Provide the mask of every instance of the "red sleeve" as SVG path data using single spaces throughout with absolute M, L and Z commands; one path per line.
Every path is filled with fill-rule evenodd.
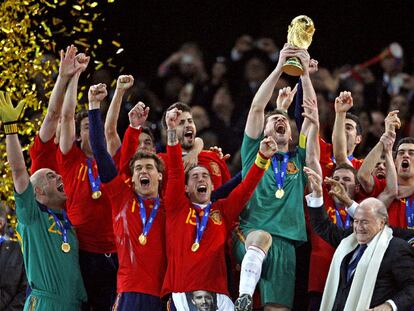
M 320 152 L 320 162 L 322 166 L 332 162 L 332 158 L 331 160 L 333 150 L 332 149 L 332 144 L 330 144 L 326 142 L 320 137 L 319 136 Z
M 168 182 L 166 186 L 165 197 L 164 195 L 165 204 L 165 208 L 167 213 L 171 213 L 177 210 L 178 206 L 179 207 L 185 206 L 185 203 L 188 199 L 185 193 L 185 176 L 183 163 L 182 158 L 182 152 L 180 144 L 172 146 L 167 146 L 167 150 L 168 162 L 169 162 L 167 174 L 168 174 Z
M 373 176 L 374 180 L 374 183 L 372 191 L 370 193 L 366 193 L 363 189 L 362 186 L 360 191 L 357 195 L 357 202 L 360 202 L 365 199 L 369 197 L 376 197 L 382 192 L 383 192 L 386 186 L 386 179 L 378 179 L 377 177 Z
M 119 169 L 120 175 L 125 174 L 126 176 L 130 176 L 129 163 L 134 154 L 135 154 L 139 144 L 139 136 L 142 130 L 142 127 L 139 127 L 138 129 L 128 126 L 123 139 L 121 147 L 121 153 L 120 158 Z
M 33 144 L 30 149 L 29 152 L 31 160 L 31 166 L 30 170 L 31 174 L 42 168 L 49 168 L 57 172 L 58 172 L 58 166 L 56 158 L 56 154 L 58 147 L 54 142 L 54 137 L 48 141 L 44 143 L 40 140 L 39 135 L 36 135 Z
M 125 180 L 120 176 L 118 174 L 113 180 L 108 183 L 102 184 L 102 189 L 104 189 L 108 196 L 110 201 L 113 202 L 118 202 L 118 203 L 122 202 L 125 197 L 127 190 L 128 192 L 129 187 Z M 121 204 L 111 204 L 112 208 L 115 212 L 116 213 L 118 213 L 119 209 L 121 206 Z
M 251 166 L 251 167 L 246 176 L 242 181 L 229 195 L 226 199 L 220 200 L 218 202 L 222 201 L 224 207 L 222 210 L 224 216 L 227 220 L 229 224 L 231 224 L 236 221 L 239 215 L 252 195 L 257 185 L 261 179 L 265 171 L 264 169 L 261 169 L 255 164 Z

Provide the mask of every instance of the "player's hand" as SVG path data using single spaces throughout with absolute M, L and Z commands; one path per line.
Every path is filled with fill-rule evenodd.
M 309 66 L 309 74 L 312 74 L 318 71 L 318 61 L 314 59 L 310 59 Z
M 308 181 L 309 185 L 313 192 L 313 197 L 322 197 L 323 194 L 322 189 L 322 177 L 313 170 L 310 168 L 305 166 L 303 169 L 305 173 L 306 173 L 308 177 Z
M 77 48 L 73 45 L 71 45 L 66 48 L 66 52 L 65 53 L 62 49 L 60 52 L 60 58 L 59 75 L 64 78 L 70 79 L 76 72 L 78 70 L 75 65 L 75 59 L 77 51 Z
M 174 109 L 167 111 L 165 118 L 166 120 L 167 128 L 170 129 L 176 129 L 176 128 L 178 125 L 178 121 L 179 117 L 182 113 L 182 111 L 176 108 L 172 108 Z
M 144 103 L 140 101 L 130 110 L 128 114 L 129 120 L 131 127 L 136 128 L 143 125 L 144 124 L 148 117 L 150 108 L 146 107 Z
M 102 83 L 96 85 L 92 85 L 89 89 L 88 96 L 89 104 L 100 104 L 100 102 L 106 98 L 107 94 L 107 92 L 106 85 Z
M 335 110 L 337 113 L 342 112 L 348 112 L 353 106 L 353 100 L 351 94 L 351 92 L 347 91 L 343 91 L 345 92 L 341 92 L 339 96 L 335 99 Z
M 391 131 L 390 132 L 386 132 L 381 136 L 380 141 L 381 141 L 383 145 L 384 151 L 386 153 L 392 152 L 392 149 L 395 142 L 396 137 L 396 133 Z
M 297 83 L 293 89 L 292 90 L 289 86 L 283 88 L 279 90 L 279 92 L 276 103 L 277 103 L 277 109 L 281 109 L 287 111 L 290 106 L 297 91 Z
M 134 79 L 132 75 L 122 75 L 118 77 L 117 82 L 116 88 L 120 90 L 124 90 L 125 91 L 129 89 L 134 83 Z
M 325 184 L 329 185 L 330 187 L 329 195 L 332 197 L 336 197 L 344 206 L 348 207 L 352 204 L 352 200 L 349 196 L 344 187 L 341 183 L 331 178 L 327 177 L 325 177 L 325 181 L 324 179 Z
M 14 107 L 11 101 L 10 95 L 11 94 L 0 91 L 0 121 L 4 123 L 13 122 L 15 122 L 19 120 L 23 113 L 25 105 L 25 100 L 21 100 L 16 107 Z
M 394 132 L 395 134 L 395 130 L 400 128 L 401 126 L 401 122 L 398 116 L 398 114 L 399 110 L 396 110 L 389 112 L 386 118 L 385 119 L 385 132 Z
M 371 309 L 367 309 L 367 311 L 393 311 L 393 309 L 391 305 L 388 303 L 386 302 L 382 304 Z
M 89 63 L 90 57 L 85 55 L 84 53 L 80 53 L 75 56 L 75 66 L 76 72 L 78 72 L 80 73 L 85 71 Z
M 216 153 L 221 160 L 225 161 L 230 158 L 231 155 L 229 154 L 224 155 L 221 147 L 215 146 L 213 146 L 209 148 L 209 151 L 214 152 Z
M 269 158 L 273 156 L 278 150 L 277 145 L 274 139 L 270 136 L 265 138 L 260 142 L 260 144 L 259 151 L 267 158 Z

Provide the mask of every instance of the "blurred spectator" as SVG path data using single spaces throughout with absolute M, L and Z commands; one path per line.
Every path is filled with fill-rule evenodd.
M 11 311 L 23 310 L 26 294 L 27 282 L 24 267 L 23 259 L 19 245 L 17 242 L 9 240 L 7 233 L 7 219 L 5 210 L 0 209 L 0 310 Z

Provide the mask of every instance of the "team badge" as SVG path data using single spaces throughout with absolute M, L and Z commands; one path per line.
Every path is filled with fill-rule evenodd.
M 221 214 L 219 210 L 215 210 L 211 212 L 210 215 L 211 220 L 217 225 L 221 225 L 222 223 L 222 218 Z
M 292 162 L 288 162 L 287 167 L 287 174 L 295 174 L 299 171 L 295 164 Z
M 209 164 L 212 175 L 219 176 L 221 176 L 221 172 L 219 167 L 218 164 L 212 161 L 211 160 L 210 164 Z

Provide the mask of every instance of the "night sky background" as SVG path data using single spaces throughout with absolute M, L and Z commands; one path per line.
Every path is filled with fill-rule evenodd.
M 207 68 L 215 56 L 228 54 L 239 34 L 248 33 L 255 37 L 262 36 L 271 36 L 280 48 L 286 40 L 287 28 L 293 17 L 302 14 L 309 15 L 314 21 L 316 29 L 310 49 L 311 57 L 318 60 L 320 65 L 330 68 L 348 63 L 355 64 L 360 63 L 377 54 L 390 43 L 396 41 L 402 45 L 406 55 L 414 55 L 414 1 L 288 1 L 284 0 L 266 1 L 148 1 L 117 0 L 105 11 L 107 31 L 119 33 L 119 38 L 125 51 L 117 57 L 117 62 L 125 66 L 125 71 L 148 78 L 155 75 L 157 66 L 183 43 L 187 41 L 197 41 L 205 54 Z M 412 69 L 411 60 L 406 58 L 407 68 Z

